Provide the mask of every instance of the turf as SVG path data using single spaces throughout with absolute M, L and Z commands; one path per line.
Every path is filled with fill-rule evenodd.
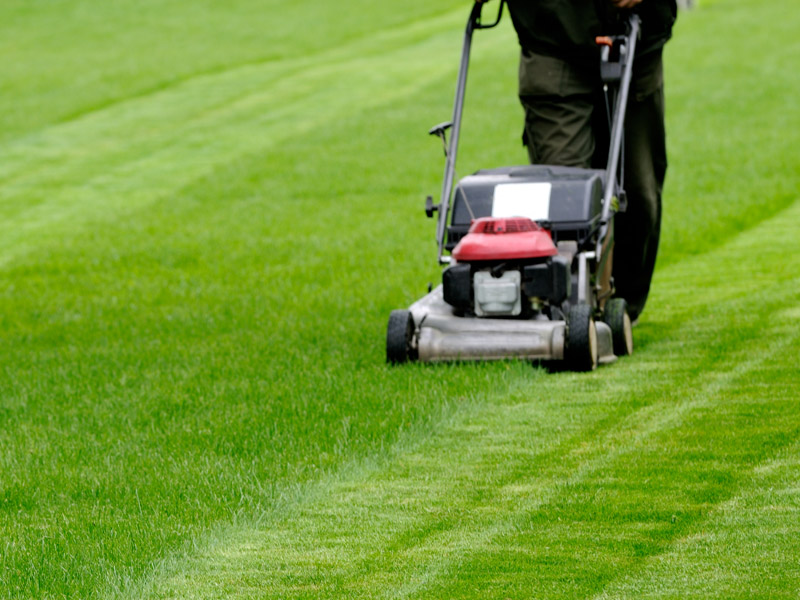
M 374 3 L 260 3 L 110 2 L 63 0 L 53 3 L 5 2 L 0 10 L 4 86 L 0 100 L 0 365 L 0 597 L 215 596 L 634 597 L 796 597 L 798 588 L 797 346 L 797 163 L 797 20 L 792 2 L 719 1 L 683 15 L 667 59 L 670 164 L 662 251 L 652 301 L 636 334 L 637 354 L 588 377 L 538 372 L 523 364 L 385 367 L 382 342 L 388 310 L 409 304 L 435 277 L 431 224 L 420 213 L 422 195 L 437 191 L 442 150 L 423 133 L 448 114 L 464 11 L 463 2 L 404 2 L 403 10 Z M 514 88 L 514 38 L 507 26 L 477 39 L 460 170 L 523 161 Z
M 800 588 L 800 495 L 797 348 L 800 344 L 795 230 L 800 214 L 800 203 L 714 251 L 663 271 L 664 291 L 653 298 L 664 309 L 642 329 L 647 348 L 611 369 L 585 376 L 534 373 L 525 380 L 507 380 L 505 391 L 463 408 L 441 424 L 435 435 L 397 446 L 391 456 L 363 461 L 309 489 L 303 497 L 249 522 L 211 535 L 188 557 L 165 566 L 133 594 L 153 598 L 378 598 L 794 598 Z M 774 242 L 759 270 L 750 259 L 766 235 Z M 764 310 L 771 313 L 770 323 L 738 316 Z M 677 285 L 704 288 L 704 295 L 673 293 Z M 793 255 L 780 271 L 771 267 L 787 250 Z

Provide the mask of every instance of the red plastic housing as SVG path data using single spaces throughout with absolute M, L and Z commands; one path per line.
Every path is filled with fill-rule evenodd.
M 459 262 L 531 259 L 553 256 L 558 253 L 550 232 L 540 226 L 531 219 L 519 217 L 505 218 L 483 217 L 474 221 L 465 237 L 461 239 L 452 252 L 452 256 Z

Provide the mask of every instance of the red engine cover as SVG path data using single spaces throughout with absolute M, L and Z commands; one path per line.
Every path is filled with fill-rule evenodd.
M 461 239 L 452 252 L 452 256 L 460 262 L 542 258 L 557 255 L 557 249 L 549 232 L 530 219 L 521 217 L 505 218 L 483 217 L 474 221 L 465 237 Z

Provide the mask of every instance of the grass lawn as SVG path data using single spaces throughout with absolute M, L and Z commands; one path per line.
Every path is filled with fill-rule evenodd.
M 800 138 L 798 14 L 793 1 L 717 0 L 682 15 L 666 59 L 670 157 L 662 249 L 651 302 L 637 330 L 635 356 L 590 375 L 547 374 L 522 363 L 388 367 L 383 362 L 385 323 L 390 309 L 407 306 L 437 277 L 432 223 L 421 214 L 423 196 L 438 191 L 442 150 L 424 131 L 448 116 L 466 7 L 465 2 L 348 3 L 233 0 L 225 4 L 179 0 L 108 3 L 80 0 L 41 3 L 7 0 L 0 16 L 0 252 L 0 598 L 418 597 L 423 598 L 796 598 L 800 592 L 800 427 L 798 361 L 800 310 L 800 168 L 795 154 Z M 459 172 L 524 161 L 515 93 L 516 41 L 507 23 L 476 38 Z

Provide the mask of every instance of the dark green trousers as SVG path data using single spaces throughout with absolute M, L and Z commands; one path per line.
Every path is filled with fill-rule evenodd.
M 627 110 L 624 149 L 624 188 L 627 194 L 628 204 L 626 212 L 618 214 L 615 219 L 615 241 L 613 275 L 616 295 L 627 299 L 631 319 L 638 317 L 645 305 L 656 260 L 661 222 L 661 194 L 667 166 L 664 121 L 663 73 L 660 50 L 636 59 Z M 550 57 L 535 54 L 522 50 L 519 72 L 519 96 L 525 111 L 525 125 L 523 137 L 532 163 L 599 168 L 605 168 L 608 154 L 609 135 L 606 108 L 597 67 L 587 68 Z

